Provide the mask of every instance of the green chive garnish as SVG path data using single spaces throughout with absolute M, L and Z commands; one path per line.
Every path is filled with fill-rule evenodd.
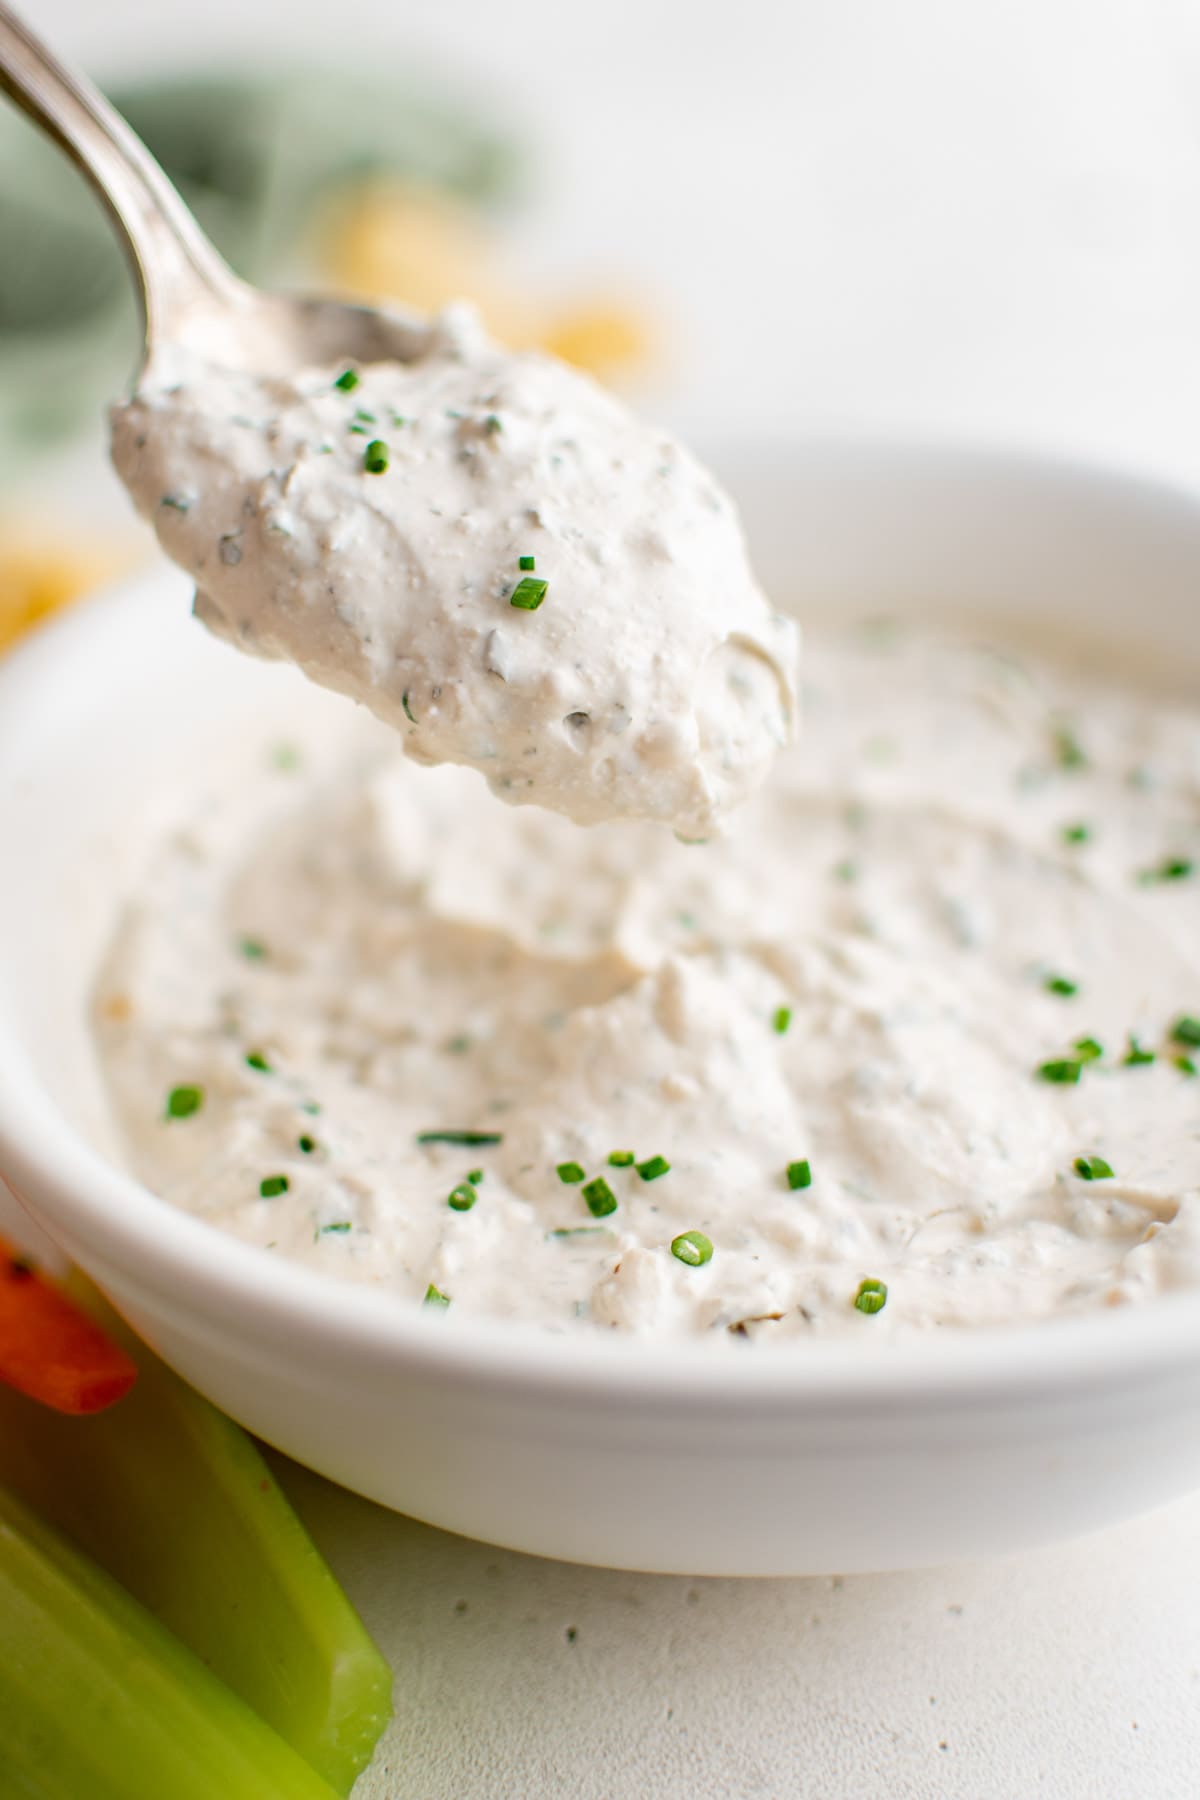
M 423 1305 L 445 1308 L 451 1304 L 450 1297 L 441 1292 L 434 1284 L 430 1283 L 427 1287 L 423 1301 Z
M 1061 1084 L 1077 1084 L 1080 1080 L 1083 1065 L 1080 1061 L 1069 1059 L 1060 1059 L 1046 1062 L 1039 1066 L 1036 1072 L 1039 1078 L 1050 1083 Z
M 484 1170 L 476 1168 L 467 1172 L 466 1180 L 473 1185 L 478 1185 L 484 1178 Z
M 278 1174 L 266 1177 L 260 1182 L 260 1195 L 265 1198 L 272 1198 L 287 1192 L 291 1186 L 287 1175 Z
M 510 606 L 523 610 L 533 611 L 538 609 L 543 602 L 548 588 L 548 580 L 537 579 L 526 576 L 516 585 L 510 598 Z
M 244 936 L 240 941 L 239 948 L 241 955 L 248 960 L 255 961 L 263 960 L 267 956 L 266 946 L 259 940 Z
M 710 1261 L 713 1255 L 713 1246 L 711 1240 L 704 1234 L 697 1230 L 689 1230 L 673 1239 L 670 1248 L 676 1259 L 689 1266 L 694 1267 L 702 1266 Z
M 408 719 L 415 724 L 418 722 L 416 717 L 412 711 L 409 702 L 409 696 L 410 690 L 405 689 L 402 695 L 402 707 Z
M 344 392 L 351 392 L 359 385 L 360 377 L 354 369 L 349 367 L 332 383 L 335 388 Z
M 456 1129 L 427 1130 L 417 1134 L 416 1140 L 419 1144 L 440 1143 L 463 1147 L 477 1147 L 494 1146 L 502 1143 L 502 1134 L 493 1132 Z
M 1195 865 L 1191 859 L 1179 857 L 1165 858 L 1161 863 L 1138 873 L 1137 880 L 1142 885 L 1150 885 L 1186 879 L 1193 874 Z
M 1074 1048 L 1078 1058 L 1083 1064 L 1099 1060 L 1104 1056 L 1103 1046 L 1096 1040 L 1090 1037 L 1085 1037 L 1076 1041 Z
M 1156 1060 L 1156 1053 L 1152 1050 L 1145 1049 L 1136 1037 L 1131 1035 L 1126 1053 L 1123 1059 L 1123 1066 L 1130 1067 L 1152 1065 Z
M 521 555 L 518 560 L 518 565 L 520 570 L 530 572 L 534 570 L 536 566 L 536 558 L 532 555 Z
M 1081 1179 L 1088 1181 L 1112 1178 L 1114 1171 L 1107 1161 L 1096 1155 L 1076 1157 L 1073 1166 L 1074 1170 Z
M 556 1171 L 559 1178 L 564 1184 L 577 1184 L 584 1180 L 586 1171 L 581 1165 L 573 1161 L 567 1161 L 557 1165 Z
M 166 1105 L 166 1117 L 176 1119 L 182 1119 L 191 1116 L 200 1110 L 204 1102 L 204 1089 L 193 1085 L 185 1085 L 173 1088 L 168 1095 Z
M 1062 997 L 1072 997 L 1078 993 L 1078 984 L 1072 979 L 1061 976 L 1048 976 L 1044 982 L 1045 990 L 1051 994 Z
M 609 1153 L 607 1160 L 609 1165 L 615 1167 L 630 1167 L 636 1162 L 635 1152 L 626 1150 L 618 1150 Z
M 780 1006 L 775 1011 L 773 1017 L 773 1028 L 776 1033 L 782 1035 L 788 1031 L 792 1017 L 792 1010 L 786 1006 Z
M 1200 1047 L 1200 1019 L 1190 1016 L 1181 1016 L 1171 1026 L 1169 1035 L 1173 1042 L 1190 1048 Z
M 374 413 L 360 407 L 355 412 L 354 416 L 357 421 L 369 424 L 377 423 L 377 419 Z
M 1079 845 L 1089 842 L 1092 834 L 1090 826 L 1085 823 L 1078 822 L 1063 826 L 1061 830 L 1062 841 L 1070 845 Z
M 656 1155 L 636 1165 L 637 1172 L 643 1181 L 649 1182 L 659 1178 L 669 1172 L 671 1165 L 662 1155 Z
M 877 1279 L 869 1278 L 861 1282 L 855 1295 L 853 1304 L 857 1310 L 868 1315 L 878 1313 L 885 1306 L 888 1296 L 887 1284 Z
M 492 435 L 502 432 L 503 428 L 502 421 L 497 414 L 492 413 L 486 416 L 483 422 L 485 432 Z
M 332 1234 L 345 1234 L 351 1230 L 351 1221 L 345 1220 L 328 1223 L 320 1227 L 319 1235 Z
M 1191 1056 L 1182 1054 L 1173 1058 L 1174 1067 L 1186 1076 L 1195 1076 L 1197 1072 L 1197 1064 Z
M 479 1198 L 473 1185 L 468 1182 L 464 1182 L 457 1185 L 449 1194 L 447 1203 L 451 1209 L 461 1213 L 471 1210 Z
M 611 1235 L 610 1228 L 598 1225 L 590 1226 L 563 1227 L 551 1229 L 546 1235 L 551 1238 L 562 1239 L 588 1235 Z
M 389 465 L 390 455 L 387 443 L 379 439 L 372 439 L 365 448 L 363 461 L 366 472 L 380 474 L 386 471 Z
M 257 1050 L 251 1050 L 245 1057 L 245 1062 L 247 1066 L 259 1072 L 272 1072 L 272 1068 L 265 1054 Z
M 1087 766 L 1088 758 L 1075 734 L 1067 727 L 1059 727 L 1054 730 L 1053 740 L 1056 759 L 1060 767 L 1069 770 L 1077 770 Z
M 810 1163 L 807 1159 L 790 1162 L 787 1166 L 786 1174 L 789 1188 L 794 1191 L 808 1188 L 812 1182 L 812 1176 Z
M 617 1210 L 618 1200 L 604 1177 L 595 1177 L 581 1188 L 581 1194 L 591 1214 L 596 1218 L 608 1216 Z
M 298 1138 L 298 1147 L 303 1154 L 309 1155 L 314 1153 L 318 1147 L 316 1140 L 305 1133 Z

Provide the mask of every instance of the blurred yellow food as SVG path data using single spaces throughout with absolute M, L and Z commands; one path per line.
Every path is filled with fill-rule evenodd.
M 443 193 L 392 180 L 375 180 L 338 195 L 317 220 L 316 244 L 323 279 L 350 297 L 374 303 L 396 301 L 424 312 L 466 297 L 476 305 L 494 337 L 514 348 L 540 346 L 603 378 L 617 377 L 646 361 L 650 350 L 648 328 L 631 308 L 599 299 L 565 307 L 519 291 L 502 273 L 493 234 L 473 208 Z
M 118 572 L 129 560 L 127 552 L 108 541 L 64 540 L 61 531 L 48 526 L 43 529 L 0 520 L 0 654 L 27 629 L 62 606 L 92 590 Z

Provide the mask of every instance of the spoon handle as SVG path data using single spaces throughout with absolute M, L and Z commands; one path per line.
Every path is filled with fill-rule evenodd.
M 85 77 L 67 69 L 19 18 L 0 0 L 0 89 L 60 146 L 90 182 L 116 225 L 138 287 L 147 344 L 170 331 L 172 317 L 201 294 L 214 299 L 230 294 L 237 286 L 235 277 L 201 230 L 157 162 L 129 126 Z

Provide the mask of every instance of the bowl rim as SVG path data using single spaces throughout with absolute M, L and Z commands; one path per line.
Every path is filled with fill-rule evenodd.
M 1061 1403 L 1066 1396 L 1139 1387 L 1200 1362 L 1200 1291 L 1168 1293 L 1136 1306 L 1011 1326 L 953 1329 L 953 1356 L 946 1355 L 946 1332 L 889 1339 L 883 1352 L 870 1343 L 786 1341 L 756 1354 L 707 1339 L 659 1339 L 620 1333 L 571 1335 L 515 1320 L 435 1315 L 384 1290 L 346 1281 L 274 1256 L 168 1204 L 93 1148 L 63 1115 L 34 1071 L 12 1021 L 0 1012 L 0 1177 L 52 1239 L 61 1233 L 159 1299 L 186 1292 L 189 1310 L 215 1325 L 237 1317 L 236 1335 L 281 1354 L 298 1333 L 319 1334 L 324 1351 L 341 1361 L 365 1358 L 420 1370 L 483 1391 L 670 1409 L 685 1420 L 720 1408 L 818 1416 L 835 1412 L 895 1416 L 898 1402 L 917 1414 L 953 1402 L 989 1407 Z M 1187 518 L 1200 531 L 1200 493 L 1082 459 L 981 445 L 846 437 L 790 441 L 787 453 L 871 458 L 877 466 L 903 456 L 906 470 L 1026 481 Z M 125 614 L 135 614 L 178 572 L 158 563 L 50 619 L 0 661 L 0 781 L 20 764 L 24 725 L 52 703 L 64 662 L 84 662 Z M 752 445 L 752 454 L 785 447 L 768 439 Z

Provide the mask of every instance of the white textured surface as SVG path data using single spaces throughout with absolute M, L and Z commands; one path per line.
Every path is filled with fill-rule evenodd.
M 283 1481 L 391 1660 L 396 1674 L 396 1718 L 354 1800 L 797 1800 L 1118 1800 L 1193 1800 L 1200 1788 L 1200 1629 L 1193 1590 L 1200 1573 L 1200 1500 L 1194 1499 L 1088 1540 L 1012 1560 L 925 1573 L 784 1581 L 727 1581 L 635 1576 L 539 1561 L 464 1542 L 376 1508 L 282 1462 Z
M 611 0 L 606 6 L 455 0 L 415 7 L 323 0 L 206 0 L 207 61 L 226 43 L 348 53 L 386 37 L 419 69 L 450 58 L 465 90 L 488 91 L 548 147 L 544 205 L 522 253 L 582 283 L 596 272 L 659 292 L 678 331 L 671 420 L 698 432 L 826 419 L 1069 446 L 1129 465 L 1200 480 L 1200 16 L 1195 0 L 912 0 L 747 0 L 739 7 L 684 8 L 677 0 Z M 286 1482 L 396 1665 L 397 1721 L 357 1800 L 1025 1800 L 1195 1800 L 1200 1784 L 1200 1499 L 1088 1541 L 992 1566 L 921 1575 L 743 1584 L 622 1576 L 540 1563 L 471 1545 L 393 1517 L 290 1468 Z M 42 27 L 104 68 L 171 55 L 194 39 L 202 9 L 129 0 L 26 0 Z

